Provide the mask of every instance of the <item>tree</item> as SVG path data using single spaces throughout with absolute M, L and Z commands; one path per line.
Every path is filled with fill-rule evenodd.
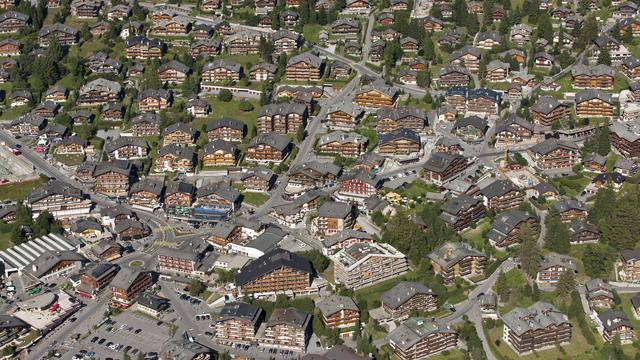
M 500 298 L 501 303 L 502 302 L 507 302 L 509 301 L 510 289 L 508 282 L 507 283 L 506 275 L 501 271 L 496 282 L 496 292 Z
M 514 155 L 514 158 L 518 164 L 524 167 L 528 166 L 528 161 L 518 152 L 517 151 Z
M 589 244 L 585 249 L 582 255 L 582 259 L 586 275 L 593 278 L 598 278 L 607 274 L 611 268 L 612 262 L 610 259 L 609 252 L 606 247 L 601 245 Z
M 304 140 L 306 133 L 305 128 L 303 125 L 299 125 L 296 132 L 296 138 L 298 142 L 302 142 Z
M 190 295 L 195 296 L 197 296 L 201 294 L 206 288 L 202 282 L 200 280 L 196 279 L 192 279 L 190 285 L 189 291 Z
M 532 288 L 532 300 L 535 302 L 539 300 L 540 298 L 540 291 L 536 283 L 534 281 Z
M 537 29 L 536 34 L 538 38 L 542 38 L 547 40 L 551 44 L 553 41 L 553 33 L 554 35 L 553 29 L 549 15 L 545 14 L 541 16 L 537 23 Z
M 561 275 L 558 281 L 555 292 L 557 296 L 564 298 L 571 294 L 571 292 L 575 290 L 576 286 L 575 280 L 575 276 L 573 270 L 565 270 Z
M 538 271 L 539 265 L 542 258 L 542 254 L 537 242 L 537 240 L 531 226 L 525 223 L 521 227 L 519 235 L 519 239 L 521 243 L 520 252 L 521 267 L 525 274 L 532 278 L 534 278 Z
M 233 95 L 230 90 L 226 89 L 221 89 L 217 96 L 218 100 L 222 101 L 223 102 L 229 102 L 233 99 Z
M 426 32 L 422 42 L 423 54 L 424 58 L 427 62 L 431 62 L 436 59 L 435 58 L 436 55 L 435 50 L 434 44 L 432 40 L 431 33 L 427 32 Z
M 239 102 L 238 107 L 241 111 L 248 112 L 253 111 L 254 109 L 254 107 L 252 103 L 247 100 L 244 100 L 244 99 Z
M 314 249 L 296 253 L 299 255 L 309 260 L 313 265 L 314 269 L 318 272 L 323 272 L 327 269 L 330 264 L 330 260 L 319 251 Z
M 607 47 L 608 46 L 603 46 L 600 50 L 597 60 L 597 63 L 609 66 L 611 66 L 611 55 Z
M 54 220 L 52 214 L 47 211 L 43 211 L 45 212 L 40 213 L 33 225 L 33 235 L 36 237 L 41 237 L 50 233 L 51 225 Z
M 381 228 L 383 227 L 386 221 L 386 219 L 384 215 L 380 210 L 373 212 L 371 215 L 371 219 L 375 225 Z
M 568 254 L 570 247 L 570 233 L 566 224 L 561 221 L 559 213 L 554 209 L 552 209 L 547 216 L 545 221 L 547 232 L 546 230 L 545 247 L 560 254 Z

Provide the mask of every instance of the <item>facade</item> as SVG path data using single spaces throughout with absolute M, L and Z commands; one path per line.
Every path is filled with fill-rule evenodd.
M 250 304 L 238 302 L 225 304 L 220 313 L 219 319 L 215 324 L 215 333 L 214 338 L 216 342 L 223 344 L 229 344 L 236 343 L 249 344 L 254 343 L 256 333 L 265 316 L 264 312 L 262 309 Z
M 312 232 L 321 237 L 333 235 L 346 229 L 351 228 L 354 226 L 356 219 L 356 210 L 353 205 L 339 202 L 327 201 L 318 209 L 317 217 L 312 220 L 311 226 Z
M 348 288 L 352 289 L 356 289 L 374 284 L 388 279 L 402 275 L 408 271 L 408 261 L 404 254 L 387 244 L 381 243 L 356 243 L 331 256 L 333 262 L 335 267 L 335 274 L 336 282 L 343 284 Z
M 603 312 L 598 315 L 597 327 L 602 336 L 604 341 L 608 343 L 613 343 L 616 338 L 620 341 L 621 344 L 629 344 L 635 340 L 635 334 L 633 326 L 624 312 L 618 309 L 612 310 L 611 309 Z
M 111 290 L 111 302 L 112 306 L 123 308 L 128 308 L 136 302 L 139 295 L 152 285 L 153 279 L 150 273 L 139 269 L 135 269 L 128 267 L 123 267 L 113 279 L 110 284 Z
M 524 201 L 524 192 L 509 180 L 500 179 L 493 182 L 480 190 L 480 195 L 482 196 L 484 204 L 487 208 L 496 212 L 500 212 L 516 208 Z
M 581 162 L 581 157 L 579 148 L 575 143 L 563 140 L 559 140 L 554 138 L 550 138 L 533 146 L 528 150 L 537 167 L 540 169 L 545 170 L 565 168 L 569 169 Z
M 535 123 L 546 126 L 550 126 L 557 121 L 570 115 L 571 111 L 569 106 L 561 103 L 549 96 L 542 96 L 530 109 Z
M 356 304 L 350 297 L 335 295 L 331 295 L 320 300 L 315 304 L 320 311 L 322 321 L 327 328 L 342 329 L 347 329 L 355 327 L 357 325 L 360 318 L 360 311 Z
M 446 350 L 456 346 L 458 341 L 458 334 L 445 325 L 442 325 L 425 318 L 410 318 L 389 334 L 389 345 L 393 350 L 395 355 L 401 360 L 418 360 Z
M 440 152 L 434 152 L 424 165 L 423 175 L 427 180 L 432 181 L 437 184 L 443 184 L 455 178 L 467 168 L 469 164 L 466 158 L 459 154 L 455 154 Z
M 431 312 L 437 310 L 438 307 L 437 294 L 420 283 L 403 281 L 399 283 L 389 290 L 383 293 L 380 297 L 383 308 L 393 321 L 402 321 L 408 319 L 411 312 L 415 310 L 423 312 Z
M 468 244 L 459 242 L 447 242 L 429 255 L 434 272 L 442 276 L 445 283 L 451 283 L 455 278 L 460 277 L 471 276 L 483 273 L 485 264 L 487 259 L 486 255 L 472 248 Z
M 619 258 L 617 262 L 617 271 L 616 278 L 626 282 L 640 282 L 640 249 L 628 249 L 622 251 Z
M 450 199 L 443 203 L 440 208 L 441 212 L 440 217 L 448 226 L 458 231 L 460 231 L 470 226 L 484 216 L 486 211 L 486 207 L 481 199 L 472 197 L 465 194 L 463 194 L 455 198 Z
M 520 237 L 522 228 L 528 225 L 533 234 L 537 234 L 539 225 L 536 217 L 526 212 L 516 209 L 511 210 L 497 215 L 492 225 L 492 228 L 486 236 L 489 240 L 490 244 L 500 249 L 504 249 L 519 243 L 521 241 Z
M 538 271 L 536 275 L 536 282 L 540 285 L 550 285 L 557 284 L 560 278 L 565 271 L 571 271 L 576 272 L 577 268 L 575 260 L 568 256 L 562 255 L 552 252 L 550 252 L 544 256 L 540 263 Z
M 614 115 L 615 104 L 611 95 L 600 90 L 591 89 L 576 92 L 575 99 L 576 114 L 580 117 L 610 117 Z
M 271 133 L 283 134 L 294 133 L 301 127 L 305 127 L 308 115 L 307 107 L 303 104 L 292 102 L 289 103 L 271 104 L 263 106 L 259 113 L 257 120 L 257 130 L 258 134 Z
M 527 309 L 521 308 L 514 309 L 502 316 L 503 324 L 503 339 L 518 355 L 524 355 L 535 351 L 539 351 L 568 343 L 571 341 L 572 325 L 567 316 L 563 314 L 551 304 L 540 302 L 536 302 Z
M 92 207 L 92 201 L 80 190 L 58 180 L 53 180 L 40 187 L 35 189 L 28 194 L 26 198 L 26 204 L 30 207 L 34 217 L 38 216 L 41 212 L 48 212 L 57 218 L 69 218 L 88 214 Z
M 259 329 L 258 340 L 259 344 L 266 347 L 273 347 L 279 349 L 287 349 L 301 351 L 305 350 L 312 333 L 311 318 L 311 314 L 296 308 L 291 307 L 286 309 L 275 309 L 264 326 Z

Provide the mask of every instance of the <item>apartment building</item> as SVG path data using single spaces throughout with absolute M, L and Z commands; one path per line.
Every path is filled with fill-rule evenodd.
M 113 279 L 110 284 L 111 290 L 111 305 L 115 307 L 124 308 L 128 308 L 136 302 L 139 295 L 147 289 L 153 284 L 152 274 L 145 270 L 128 267 L 123 267 Z
M 216 342 L 223 344 L 231 344 L 235 343 L 246 344 L 253 344 L 255 341 L 255 335 L 265 316 L 264 310 L 251 304 L 239 302 L 231 302 L 225 304 L 221 311 L 218 319 L 215 324 L 215 333 L 214 338 Z
M 539 265 L 535 280 L 538 285 L 552 285 L 557 284 L 560 278 L 565 271 L 570 271 L 577 272 L 577 267 L 576 262 L 573 258 L 553 252 L 551 252 L 544 255 Z
M 437 310 L 438 306 L 437 294 L 420 283 L 414 282 L 402 281 L 389 290 L 381 294 L 380 298 L 383 308 L 389 316 L 392 321 L 403 321 L 409 318 L 411 311 L 430 312 Z
M 503 340 L 513 349 L 516 354 L 523 355 L 562 345 L 571 342 L 572 325 L 567 316 L 550 304 L 542 302 L 536 302 L 528 308 L 515 308 L 502 316 L 503 324 Z
M 553 138 L 549 138 L 529 148 L 528 150 L 535 164 L 535 166 L 542 170 L 558 169 L 563 168 L 569 169 L 581 162 L 581 156 L 579 147 L 573 142 Z
M 316 301 L 316 306 L 320 311 L 322 321 L 327 328 L 340 329 L 348 329 L 357 326 L 360 316 L 360 311 L 356 304 L 350 297 L 337 295 L 331 295 Z
M 463 230 L 484 217 L 487 208 L 481 199 L 472 197 L 465 194 L 463 194 L 457 197 L 449 199 L 442 204 L 440 208 L 441 212 L 440 217 L 448 226 L 458 231 Z
M 45 211 L 50 213 L 56 218 L 69 218 L 89 214 L 92 207 L 92 202 L 90 198 L 79 189 L 75 188 L 70 185 L 58 180 L 52 180 L 41 186 L 31 191 L 26 197 L 26 204 L 30 207 L 34 217 Z
M 407 257 L 389 244 L 379 243 L 355 243 L 330 257 L 334 263 L 336 282 L 343 284 L 348 288 L 355 289 L 375 284 L 382 281 L 405 274 L 409 270 Z
M 458 340 L 458 334 L 447 325 L 441 324 L 422 317 L 417 317 L 408 319 L 388 335 L 389 343 L 395 354 L 400 360 L 416 360 L 421 359 L 457 346 Z
M 447 242 L 428 255 L 435 273 L 442 276 L 445 283 L 451 283 L 458 277 L 462 277 L 478 275 L 483 273 L 485 264 L 487 259 L 486 255 L 479 251 L 474 249 L 468 244 L 460 242 Z

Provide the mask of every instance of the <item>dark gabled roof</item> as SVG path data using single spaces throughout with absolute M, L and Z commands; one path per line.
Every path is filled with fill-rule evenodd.
M 244 132 L 245 125 L 243 122 L 230 118 L 220 118 L 222 119 L 213 120 L 207 123 L 206 128 L 206 132 L 208 132 L 222 127 L 226 127 L 239 130 Z
M 351 297 L 335 295 L 330 295 L 330 296 L 323 298 L 316 302 L 316 306 L 321 312 L 324 316 L 328 317 L 340 311 L 345 310 L 359 311 L 359 309 Z
M 352 214 L 355 210 L 353 205 L 349 203 L 338 202 L 332 201 L 325 201 L 320 207 L 317 212 L 319 217 L 326 217 L 343 219 L 347 218 L 349 214 Z
M 146 274 L 149 276 L 145 270 L 139 268 L 123 267 L 121 269 L 111 282 L 110 286 L 113 287 L 128 290 L 133 283 L 138 277 L 141 274 Z
M 147 226 L 143 223 L 134 219 L 124 219 L 116 223 L 114 229 L 115 233 L 119 234 L 130 228 L 142 230 L 147 230 Z
M 32 112 L 23 115 L 13 120 L 10 125 L 12 126 L 17 125 L 23 123 L 28 123 L 32 125 L 36 126 L 40 128 L 41 127 L 45 124 L 46 120 L 45 118 Z
M 221 150 L 227 153 L 235 154 L 237 151 L 237 147 L 231 142 L 225 140 L 219 139 L 214 139 L 206 144 L 203 149 L 204 155 L 208 154 L 216 152 L 216 151 Z
M 175 70 L 184 74 L 188 74 L 192 71 L 189 67 L 184 64 L 180 62 L 175 60 L 172 60 L 158 67 L 157 71 L 160 72 L 170 69 Z
M 477 58 L 480 58 L 481 54 L 480 49 L 466 45 L 464 46 L 458 50 L 454 51 L 451 55 L 450 61 L 456 60 L 457 59 L 465 55 L 469 54 Z
M 311 318 L 311 314 L 304 311 L 296 308 L 291 307 L 284 309 L 274 309 L 269 319 L 266 324 L 267 327 L 283 324 L 301 329 L 306 329 L 309 325 Z
M 275 148 L 281 151 L 285 150 L 291 143 L 289 139 L 285 136 L 280 134 L 274 133 L 264 133 L 258 135 L 251 139 L 249 143 L 248 147 L 253 147 L 257 146 L 261 144 L 267 145 Z
M 465 159 L 462 155 L 458 154 L 454 154 L 441 152 L 433 152 L 430 157 L 424 165 L 424 169 L 438 173 L 446 170 L 451 164 L 454 160 L 459 159 Z
M 379 135 L 379 145 L 382 145 L 398 139 L 405 139 L 410 140 L 420 145 L 420 136 L 415 132 L 409 129 L 404 128 L 400 128 L 390 132 Z
M 262 309 L 251 304 L 240 302 L 232 302 L 230 303 L 226 303 L 220 312 L 219 321 L 223 321 L 232 319 L 245 321 L 251 323 L 255 327 L 261 321 Z
M 191 184 L 186 182 L 178 181 L 179 182 L 174 182 L 167 184 L 165 193 L 165 197 L 171 194 L 178 193 L 184 193 L 194 195 L 196 191 L 196 188 Z
M 554 138 L 549 138 L 529 148 L 530 151 L 543 155 L 544 155 L 559 148 L 562 148 L 575 151 L 579 150 L 578 146 L 575 143 L 567 141 Z
M 497 123 L 495 129 L 495 133 L 497 134 L 504 131 L 508 132 L 513 131 L 512 128 L 513 125 L 517 125 L 533 132 L 534 128 L 534 124 L 533 124 L 518 116 L 514 114 L 510 114 L 502 121 Z
M 396 309 L 417 294 L 431 295 L 436 296 L 434 292 L 422 284 L 417 282 L 402 281 L 389 290 L 380 295 L 380 300 L 391 309 Z
M 575 103 L 577 104 L 594 99 L 598 99 L 610 104 L 613 104 L 614 102 L 612 95 L 601 90 L 597 89 L 586 89 L 576 93 L 575 98 Z
M 165 136 L 176 131 L 180 131 L 192 135 L 190 136 L 195 136 L 197 132 L 194 128 L 185 123 L 179 122 L 172 124 L 165 128 L 162 133 L 162 136 Z
M 132 124 L 149 123 L 155 124 L 159 124 L 160 122 L 159 116 L 157 115 L 158 114 L 145 112 L 137 116 L 132 120 Z
M 150 147 L 148 143 L 144 138 L 140 137 L 120 137 L 116 139 L 106 143 L 104 146 L 104 150 L 108 153 L 115 151 L 125 146 L 134 146 L 149 149 Z
M 288 103 L 270 104 L 264 105 L 258 114 L 257 117 L 267 116 L 271 117 L 277 115 L 285 115 L 293 114 L 302 115 L 308 110 L 304 104 L 290 102 Z
M 240 196 L 240 192 L 226 183 L 224 182 L 218 182 L 214 183 L 210 183 L 202 186 L 197 189 L 196 193 L 196 197 L 199 198 L 215 194 L 230 202 L 236 202 Z
M 316 68 L 318 68 L 322 65 L 322 61 L 319 57 L 312 53 L 308 52 L 291 57 L 287 63 L 287 66 L 295 64 L 299 62 L 303 62 L 308 64 Z
M 145 89 L 140 92 L 138 96 L 138 100 L 141 100 L 149 97 L 158 98 L 162 98 L 167 99 L 171 98 L 172 94 L 172 90 L 162 89 Z
M 295 269 L 313 276 L 314 275 L 314 271 L 310 261 L 296 254 L 283 249 L 276 249 L 258 258 L 244 266 L 236 276 L 235 281 L 236 285 L 241 286 L 257 279 L 281 267 L 286 267 Z
M 458 196 L 459 197 L 449 199 L 440 206 L 440 210 L 446 213 L 452 214 L 456 214 L 461 211 L 468 209 L 478 204 L 482 199 L 472 197 L 465 194 Z
M 226 70 L 235 72 L 239 73 L 241 69 L 241 65 L 235 62 L 227 60 L 222 59 L 218 59 L 204 65 L 202 71 L 203 73 L 207 71 L 222 68 Z
M 466 117 L 455 121 L 453 128 L 456 129 L 470 126 L 474 127 L 483 133 L 487 132 L 488 126 L 488 121 L 477 116 L 473 115 L 474 116 Z
M 31 204 L 47 197 L 54 195 L 63 195 L 66 197 L 71 197 L 79 199 L 83 199 L 84 195 L 81 190 L 59 180 L 51 180 L 42 186 L 37 188 L 30 192 L 27 196 L 27 202 Z
M 634 329 L 633 324 L 629 320 L 626 314 L 622 310 L 616 309 L 609 309 L 597 315 L 599 318 L 602 324 L 607 331 L 612 331 L 622 326 L 625 326 Z
M 560 201 L 553 205 L 556 210 L 560 213 L 575 209 L 578 210 L 583 211 L 587 211 L 587 209 L 585 205 L 581 202 L 577 200 L 571 199 L 566 199 Z
M 164 189 L 164 185 L 162 181 L 155 180 L 150 178 L 147 178 L 133 184 L 129 192 L 130 195 L 135 193 L 144 191 L 145 192 L 149 192 L 157 196 L 161 195 Z
M 170 154 L 176 156 L 177 158 L 195 161 L 195 154 L 193 150 L 187 147 L 184 147 L 177 144 L 171 144 L 164 146 L 158 150 L 158 156 L 161 157 Z
M 479 191 L 484 196 L 488 198 L 498 197 L 503 195 L 512 191 L 521 191 L 512 181 L 508 180 L 501 179 L 493 182 Z
M 72 35 L 73 36 L 77 36 L 79 31 L 72 27 L 60 23 L 56 23 L 52 25 L 51 26 L 42 28 L 39 32 L 39 37 L 48 37 L 51 33 L 61 31 L 59 32 L 64 32 Z
M 164 46 L 164 42 L 158 39 L 149 39 L 146 37 L 142 35 L 138 35 L 138 36 L 131 37 L 126 40 L 125 43 L 124 47 L 127 48 L 132 46 L 143 45 L 150 47 L 163 48 Z

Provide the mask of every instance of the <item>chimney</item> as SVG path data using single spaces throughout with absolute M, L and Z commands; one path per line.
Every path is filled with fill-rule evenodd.
M 32 271 L 34 271 L 34 272 L 38 270 L 38 266 L 36 264 L 32 264 Z

